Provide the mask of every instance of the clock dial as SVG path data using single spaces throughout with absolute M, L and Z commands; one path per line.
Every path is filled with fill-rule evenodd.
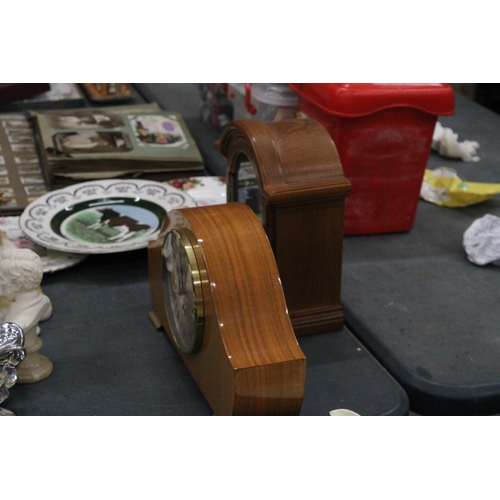
M 167 315 L 175 343 L 183 353 L 188 354 L 197 352 L 202 342 L 204 325 L 205 320 L 202 289 L 199 269 L 195 254 L 195 247 L 185 230 L 180 229 L 169 232 L 165 239 L 162 253 L 163 259 L 162 278 Z

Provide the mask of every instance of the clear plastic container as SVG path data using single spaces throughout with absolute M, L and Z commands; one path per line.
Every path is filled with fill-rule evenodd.
M 287 84 L 281 83 L 254 83 L 250 84 L 238 83 L 228 83 L 228 97 L 233 102 L 234 114 L 234 119 L 254 119 L 265 122 L 296 118 L 297 111 L 298 97 L 296 93 Z

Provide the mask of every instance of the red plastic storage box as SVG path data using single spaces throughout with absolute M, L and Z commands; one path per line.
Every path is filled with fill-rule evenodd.
M 299 95 L 298 114 L 319 121 L 328 131 L 336 145 L 345 175 L 351 182 L 351 193 L 345 203 L 344 234 L 371 234 L 408 231 L 412 228 L 417 208 L 422 181 L 430 152 L 433 133 L 437 116 L 454 114 L 454 91 L 448 84 L 358 84 L 296 83 L 288 85 Z

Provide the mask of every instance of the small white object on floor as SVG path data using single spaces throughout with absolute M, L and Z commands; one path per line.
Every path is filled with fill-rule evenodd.
M 360 416 L 359 414 L 351 410 L 342 408 L 340 409 L 333 410 L 329 412 L 330 416 Z
M 451 128 L 443 127 L 439 121 L 437 121 L 435 127 L 432 140 L 432 149 L 437 151 L 440 155 L 451 158 L 456 158 L 461 159 L 466 162 L 476 162 L 480 160 L 480 158 L 477 153 L 480 146 L 478 142 L 468 140 L 462 141 L 458 141 L 458 134 L 454 132 Z
M 463 244 L 469 260 L 473 263 L 482 266 L 490 264 L 500 265 L 500 218 L 491 214 L 487 214 L 482 217 L 474 221 L 464 233 L 463 238 Z

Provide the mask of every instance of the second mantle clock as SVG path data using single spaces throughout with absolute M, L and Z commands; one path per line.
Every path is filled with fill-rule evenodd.
M 316 121 L 299 119 L 264 123 L 253 120 L 240 120 L 229 123 L 216 146 L 227 161 L 227 202 L 239 201 L 249 205 L 260 219 L 270 241 L 278 267 L 294 331 L 299 336 L 342 329 L 344 322 L 343 310 L 340 301 L 344 205 L 350 190 L 350 182 L 344 177 L 337 149 L 326 129 Z

